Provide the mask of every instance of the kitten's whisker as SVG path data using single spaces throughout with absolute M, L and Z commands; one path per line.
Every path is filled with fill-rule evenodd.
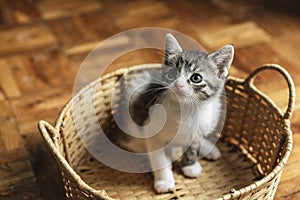
M 232 103 L 233 101 L 229 98 L 225 95 L 227 94 L 222 94 L 221 93 L 220 98 L 224 98 L 227 102 L 228 101 Z
M 161 55 L 165 56 L 167 54 L 163 51 L 157 51 L 158 56 L 159 55 Z
M 146 105 L 147 108 L 150 108 L 148 107 L 156 104 L 159 104 L 164 97 L 166 92 L 164 90 L 163 93 L 159 95 L 157 99 L 156 96 L 153 96 L 152 99 L 150 99 L 148 103 Z
M 161 87 L 159 88 L 152 88 L 148 89 L 149 92 L 153 94 L 153 93 L 163 90 L 168 89 L 165 87 Z

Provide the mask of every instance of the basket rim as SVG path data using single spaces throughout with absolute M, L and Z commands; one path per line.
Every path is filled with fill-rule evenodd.
M 93 194 L 99 196 L 104 200 L 114 200 L 110 197 L 109 197 L 105 190 L 97 190 L 93 188 L 89 185 L 81 178 L 79 174 L 75 172 L 75 171 L 70 165 L 66 159 L 59 151 L 54 141 L 55 137 L 51 137 L 46 129 L 46 127 L 51 130 L 56 133 L 54 134 L 59 134 L 56 128 L 52 127 L 48 122 L 41 120 L 38 123 L 38 127 L 43 137 L 47 143 L 48 147 L 52 150 L 52 155 L 58 160 L 59 160 L 61 166 L 66 169 L 71 176 L 73 176 L 74 180 L 76 180 L 77 184 L 82 188 L 89 191 Z
M 262 178 L 256 181 L 249 185 L 234 191 L 235 192 L 228 192 L 218 199 L 224 199 L 237 198 L 256 189 L 260 187 L 265 183 L 271 180 L 282 172 L 283 168 L 286 164 L 290 155 L 292 148 L 293 143 L 292 140 L 292 132 L 290 128 L 290 119 L 283 119 L 283 114 L 282 112 L 269 97 L 256 88 L 253 84 L 249 84 L 248 79 L 241 79 L 233 76 L 229 76 L 227 81 L 233 81 L 242 84 L 247 84 L 248 89 L 264 98 L 278 113 L 282 117 L 282 121 L 284 124 L 284 130 L 287 137 L 286 140 L 287 145 L 280 162 L 276 165 L 272 171 Z M 121 75 L 128 72 L 138 70 L 153 69 L 157 69 L 161 67 L 161 63 L 150 63 L 148 64 L 143 64 L 131 66 L 132 67 L 118 69 L 107 74 L 89 83 L 79 90 L 76 94 L 71 97 L 63 107 L 60 112 L 55 122 L 55 126 L 54 127 L 57 132 L 63 124 L 63 118 L 67 110 L 72 104 L 73 99 L 77 97 L 83 93 L 91 87 L 97 83 L 108 78 L 110 78 L 116 75 Z M 61 155 L 58 150 L 54 145 L 55 154 L 59 154 L 58 158 L 66 169 L 71 172 L 78 184 L 84 184 L 85 188 L 99 195 L 99 191 L 103 194 L 103 190 L 98 190 L 95 189 L 87 184 L 75 171 L 70 165 L 67 161 L 66 158 Z M 106 198 L 111 199 L 111 198 L 105 195 Z M 275 68 L 278 66 L 274 64 Z M 248 78 L 252 75 L 250 74 Z

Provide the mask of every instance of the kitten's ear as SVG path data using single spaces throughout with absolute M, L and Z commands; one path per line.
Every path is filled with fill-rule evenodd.
M 212 59 L 213 61 L 217 66 L 219 70 L 219 74 L 218 72 L 220 78 L 225 78 L 227 77 L 229 73 L 229 69 L 232 63 L 233 58 L 234 54 L 234 47 L 231 45 L 227 45 L 225 46 L 213 53 L 208 56 L 208 57 Z
M 165 49 L 166 53 L 175 53 L 182 52 L 182 48 L 181 47 L 174 36 L 171 34 L 169 32 L 166 36 L 166 40 Z

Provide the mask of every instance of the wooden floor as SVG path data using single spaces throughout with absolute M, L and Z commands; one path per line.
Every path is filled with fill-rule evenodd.
M 151 26 L 165 27 L 179 31 L 195 39 L 208 51 L 215 50 L 225 44 L 229 43 L 234 44 L 236 50 L 235 59 L 231 71 L 231 75 L 243 78 L 257 67 L 266 63 L 277 63 L 283 66 L 290 72 L 294 79 L 299 94 L 300 91 L 300 15 L 297 15 L 299 6 L 291 4 L 289 0 L 284 4 L 276 3 L 282 1 L 258 1 L 222 0 L 205 1 L 197 0 L 180 1 L 176 0 L 159 1 L 155 0 L 137 1 L 77 0 L 0 0 L 0 136 L 0 199 L 63 199 L 63 191 L 53 159 L 49 154 L 37 129 L 37 120 L 44 119 L 53 124 L 61 108 L 72 95 L 73 84 L 78 67 L 92 48 L 105 39 L 113 35 L 132 28 Z M 300 102 L 298 97 L 296 101 L 295 111 L 291 121 L 295 143 L 292 155 L 286 167 L 275 199 L 300 199 L 300 156 Z M 257 80 L 257 85 L 275 101 L 280 108 L 284 109 L 287 102 L 287 86 L 282 78 L 275 74 L 266 73 Z M 119 59 L 111 70 L 121 66 L 126 67 L 136 64 L 154 61 L 159 57 L 142 51 L 133 53 L 127 57 Z M 120 40 L 120 44 L 114 44 L 116 49 L 122 45 Z

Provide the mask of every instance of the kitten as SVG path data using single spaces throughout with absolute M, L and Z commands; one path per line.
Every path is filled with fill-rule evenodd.
M 200 175 L 202 169 L 197 157 L 205 157 L 212 160 L 215 160 L 221 157 L 220 151 L 208 138 L 215 130 L 221 118 L 222 103 L 221 98 L 224 91 L 224 85 L 229 72 L 229 68 L 232 62 L 234 49 L 232 45 L 227 45 L 213 53 L 209 54 L 195 50 L 183 50 L 173 35 L 166 34 L 165 55 L 161 69 L 157 70 L 146 70 L 142 75 L 132 79 L 127 86 L 125 98 L 128 101 L 129 111 L 127 106 L 121 106 L 119 112 L 121 116 L 118 125 L 123 126 L 123 131 L 128 134 L 123 134 L 116 143 L 124 148 L 134 152 L 147 152 L 153 172 L 154 178 L 154 189 L 159 193 L 165 193 L 173 190 L 175 183 L 172 168 L 172 149 L 178 147 L 182 147 L 184 152 L 181 161 L 181 169 L 184 175 L 192 178 Z

